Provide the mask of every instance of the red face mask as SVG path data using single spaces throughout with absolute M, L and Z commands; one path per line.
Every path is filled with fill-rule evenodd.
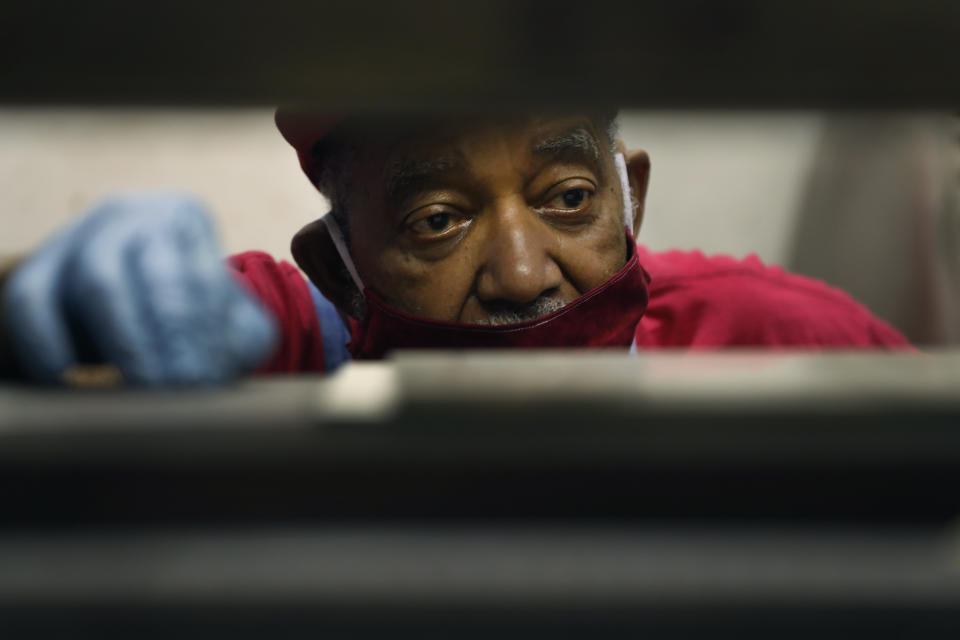
M 400 349 L 416 349 L 593 348 L 612 347 L 627 348 L 632 344 L 637 326 L 647 306 L 649 277 L 640 264 L 633 238 L 627 229 L 629 257 L 623 268 L 609 280 L 558 310 L 540 318 L 514 324 L 488 326 L 437 321 L 416 317 L 390 307 L 373 291 L 365 289 L 366 313 L 360 322 L 351 320 L 352 340 L 349 348 L 354 359 L 380 359 L 390 351 Z

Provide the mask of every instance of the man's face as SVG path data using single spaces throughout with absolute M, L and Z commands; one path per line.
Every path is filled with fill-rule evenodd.
M 605 282 L 625 264 L 628 251 L 624 233 L 621 189 L 607 135 L 587 116 L 539 117 L 436 126 L 367 155 L 354 176 L 349 199 L 351 252 L 364 283 L 396 308 L 428 319 L 474 324 L 512 323 L 545 315 Z

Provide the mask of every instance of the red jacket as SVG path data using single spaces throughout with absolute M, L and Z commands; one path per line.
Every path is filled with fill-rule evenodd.
M 726 256 L 706 256 L 698 251 L 651 252 L 639 246 L 639 260 L 651 277 L 649 306 L 636 331 L 636 343 L 639 349 L 672 348 L 768 347 L 816 349 L 910 348 L 904 337 L 843 292 L 818 281 L 785 272 L 781 267 L 764 265 L 755 255 L 739 260 Z M 290 263 L 275 261 L 263 252 L 247 252 L 231 257 L 229 263 L 241 281 L 273 312 L 282 328 L 282 342 L 272 359 L 260 369 L 264 372 L 324 371 L 324 343 L 314 295 L 304 277 Z

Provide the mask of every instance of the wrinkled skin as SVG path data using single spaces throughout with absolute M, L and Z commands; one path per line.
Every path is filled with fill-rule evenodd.
M 502 324 L 544 315 L 607 281 L 627 260 L 621 190 L 609 141 L 585 116 L 541 117 L 439 125 L 429 133 L 380 149 L 366 150 L 354 174 L 355 188 L 349 202 L 351 254 L 365 286 L 377 292 L 390 305 L 422 318 L 471 324 Z M 355 315 L 357 290 L 347 278 L 322 222 L 301 230 L 292 247 L 297 261 L 326 296 Z M 650 163 L 645 152 L 628 154 L 631 186 L 640 205 L 634 231 L 638 229 Z M 395 193 L 397 166 L 432 168 Z M 580 145 L 557 144 L 571 138 Z

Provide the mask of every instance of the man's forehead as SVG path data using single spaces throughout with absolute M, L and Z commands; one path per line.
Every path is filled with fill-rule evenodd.
M 534 153 L 548 153 L 562 151 L 571 146 L 578 146 L 591 153 L 599 155 L 601 134 L 596 129 L 595 120 L 584 114 L 542 115 L 507 118 L 485 118 L 449 119 L 423 123 L 395 137 L 386 150 L 389 159 L 395 162 L 425 162 L 463 160 L 464 149 L 481 147 L 486 143 L 499 144 L 504 142 L 522 149 L 527 149 Z
M 469 171 L 472 159 L 468 151 L 489 143 L 496 147 L 506 143 L 510 151 L 525 157 L 578 157 L 594 165 L 599 162 L 602 146 L 592 120 L 586 116 L 575 115 L 559 117 L 531 117 L 523 119 L 446 123 L 412 136 L 403 143 L 394 144 L 384 163 L 383 170 L 388 196 L 395 199 L 400 197 L 406 189 L 434 176 L 447 173 Z

